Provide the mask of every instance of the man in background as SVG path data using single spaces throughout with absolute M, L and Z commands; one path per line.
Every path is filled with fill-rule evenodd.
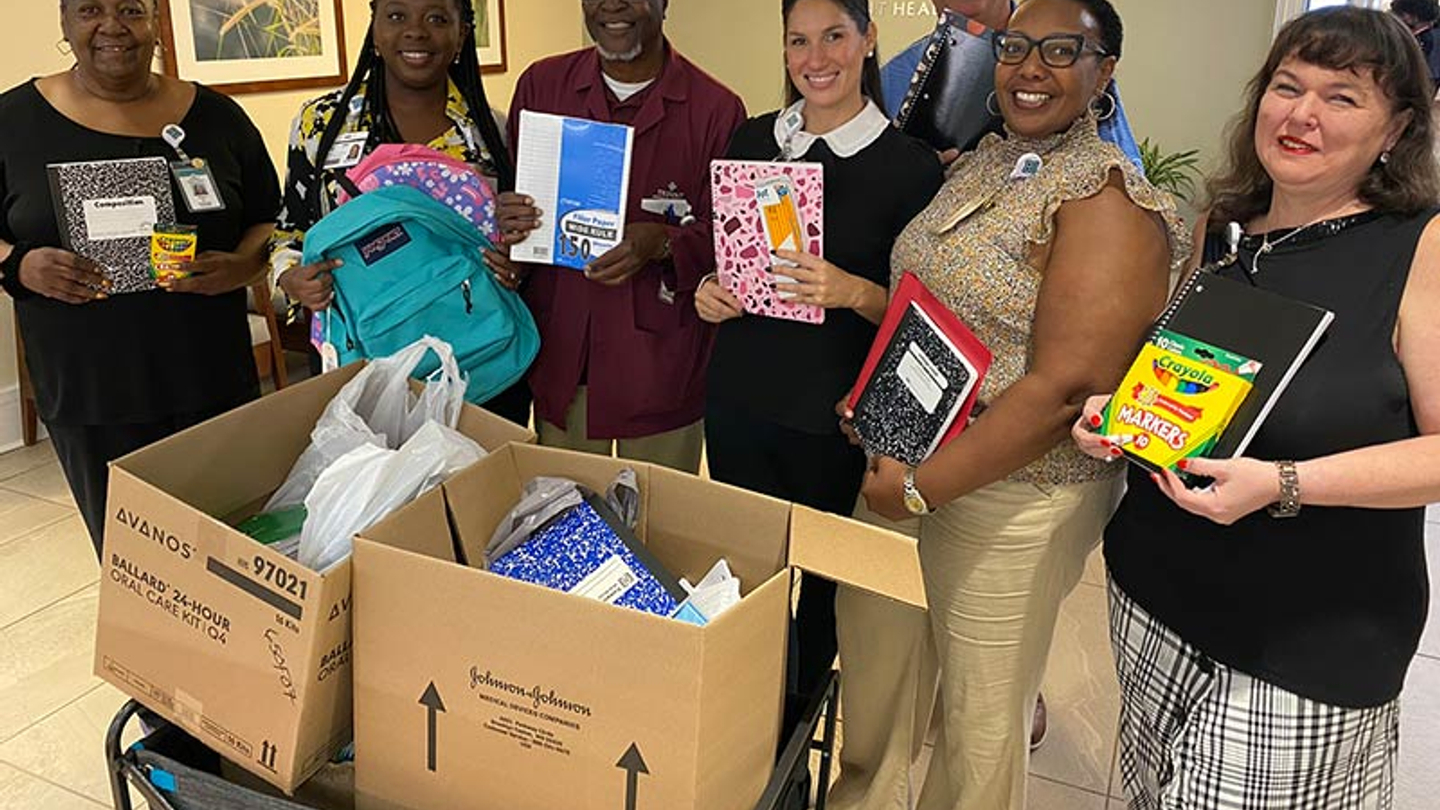
M 1433 82 L 1440 84 L 1440 55 L 1435 46 L 1435 23 L 1440 20 L 1440 0 L 1393 0 L 1390 6 L 1390 11 L 1405 24 L 1415 36 L 1426 58 Z

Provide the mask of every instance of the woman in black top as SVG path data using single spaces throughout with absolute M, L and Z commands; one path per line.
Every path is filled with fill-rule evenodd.
M 264 271 L 263 256 L 280 198 L 275 174 L 258 131 L 235 102 L 203 87 L 150 72 L 160 22 L 154 0 L 61 0 L 61 27 L 77 62 L 71 70 L 29 81 L 0 96 L 0 246 L 4 287 L 13 298 L 38 408 L 98 554 L 103 534 L 108 461 L 259 395 L 246 315 L 245 287 Z M 46 170 L 48 164 L 147 157 L 179 158 L 177 151 L 161 139 L 161 129 L 174 123 L 184 130 L 180 148 L 190 158 L 204 161 L 225 208 L 192 214 L 179 187 L 170 181 L 178 220 L 198 227 L 199 245 L 192 277 L 136 292 L 116 290 L 94 262 L 63 248 Z
M 833 407 L 855 381 L 887 304 L 891 247 L 896 236 L 929 201 L 944 179 L 934 150 L 892 128 L 882 112 L 874 27 L 864 0 L 784 0 L 789 108 L 750 120 L 733 136 L 728 158 L 771 161 L 783 152 L 790 158 L 823 164 L 825 258 L 789 252 L 780 255 L 801 265 L 783 271 L 797 283 L 776 285 L 802 303 L 825 307 L 825 322 L 817 325 L 741 313 L 739 301 L 712 276 L 703 281 L 695 297 L 701 318 L 720 325 L 709 369 L 706 431 L 708 467 L 713 478 L 834 513 L 851 514 L 865 467 L 864 454 L 839 431 Z M 789 679 L 792 692 L 808 696 L 828 671 L 836 655 L 833 582 L 805 576 L 796 615 L 798 654 Z M 801 129 L 784 126 L 793 111 L 804 117 Z
M 1423 543 L 1425 503 L 1440 500 L 1440 224 L 1427 68 L 1413 39 L 1398 21 L 1380 12 L 1337 7 L 1313 12 L 1286 25 L 1254 83 L 1230 148 L 1228 170 L 1211 184 L 1210 228 L 1240 222 L 1246 235 L 1220 273 L 1332 311 L 1336 318 L 1293 379 L 1242 459 L 1190 461 L 1183 469 L 1214 479 L 1214 485 L 1189 491 L 1170 470 L 1154 478 L 1133 467 L 1127 494 L 1106 532 L 1105 552 L 1111 580 L 1112 632 L 1123 699 L 1121 764 L 1132 808 L 1391 808 L 1393 801 L 1400 688 L 1421 636 L 1428 596 Z M 1092 399 L 1074 433 L 1083 449 L 1097 457 L 1118 453 L 1087 429 L 1105 401 Z

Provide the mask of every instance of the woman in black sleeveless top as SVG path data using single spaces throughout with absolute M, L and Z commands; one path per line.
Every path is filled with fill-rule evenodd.
M 1131 808 L 1392 808 L 1398 737 L 1398 695 L 1423 630 L 1428 598 L 1424 543 L 1424 504 L 1440 499 L 1440 242 L 1435 206 L 1440 190 L 1432 148 L 1431 87 L 1423 58 L 1402 24 L 1379 12 L 1337 7 L 1306 14 L 1283 29 L 1252 89 L 1231 146 L 1227 171 L 1210 184 L 1210 229 L 1220 231 L 1232 220 L 1245 228 L 1236 257 L 1217 272 L 1332 311 L 1335 321 L 1271 412 L 1243 459 L 1191 461 L 1184 469 L 1215 479 L 1209 488 L 1188 490 L 1170 470 L 1157 477 L 1133 467 L 1127 495 L 1106 531 L 1105 552 L 1111 582 L 1111 629 L 1122 693 L 1122 768 Z M 1106 400 L 1092 399 L 1074 433 L 1081 447 L 1098 458 L 1119 453 L 1088 428 Z

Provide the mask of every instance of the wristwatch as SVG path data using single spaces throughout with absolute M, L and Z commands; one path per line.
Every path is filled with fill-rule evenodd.
M 1299 514 L 1301 506 L 1299 483 L 1295 462 L 1288 460 L 1274 462 L 1279 475 L 1280 489 L 1280 496 L 1277 502 L 1270 505 L 1267 510 L 1272 518 L 1291 518 Z
M 924 497 L 919 490 L 915 482 L 915 468 L 908 468 L 904 475 L 903 482 L 903 501 L 907 511 L 916 516 L 923 516 L 931 514 L 932 510 Z

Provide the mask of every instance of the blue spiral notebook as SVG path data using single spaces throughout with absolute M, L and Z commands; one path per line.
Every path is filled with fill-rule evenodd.
M 624 236 L 634 132 L 631 127 L 523 110 L 520 115 L 515 192 L 532 197 L 541 213 L 539 226 L 525 240 L 512 246 L 511 259 L 581 269 L 620 243 Z
M 600 497 L 591 493 L 580 504 L 559 516 L 536 532 L 527 540 L 494 561 L 489 568 L 492 573 L 616 605 L 668 617 L 676 614 L 687 595 L 676 578 L 667 571 Z

